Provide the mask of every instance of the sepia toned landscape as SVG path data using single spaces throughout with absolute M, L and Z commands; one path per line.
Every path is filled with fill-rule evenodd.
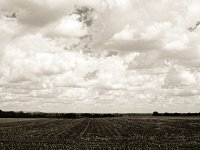
M 184 0 L 178 1 L 170 0 L 37 0 L 0 0 L 0 150 L 137 150 L 200 150 L 200 0 Z

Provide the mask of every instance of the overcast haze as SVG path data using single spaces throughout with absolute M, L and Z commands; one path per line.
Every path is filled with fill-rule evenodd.
M 200 0 L 183 0 L 179 1 L 169 0 L 60 0 L 0 0 L 0 109 L 4 110 L 25 111 L 62 112 L 139 112 L 143 113 L 156 111 L 163 112 L 199 112 L 200 104 L 200 27 L 198 27 L 200 19 Z

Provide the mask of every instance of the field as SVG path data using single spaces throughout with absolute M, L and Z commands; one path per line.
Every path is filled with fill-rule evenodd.
M 102 118 L 91 118 L 69 119 L 11 119 L 0 118 L 0 150 L 6 150 L 19 149 L 26 150 L 33 149 L 37 150 L 42 149 L 113 149 L 186 149 L 200 149 L 200 118 L 195 117 L 191 118 L 187 117 L 178 118 L 172 117 L 124 117 Z

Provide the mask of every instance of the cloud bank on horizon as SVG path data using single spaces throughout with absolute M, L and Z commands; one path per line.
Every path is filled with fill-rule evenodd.
M 200 102 L 200 28 L 197 23 L 200 21 L 200 1 L 196 0 L 176 2 L 172 0 L 122 0 L 61 0 L 57 1 L 53 0 L 0 0 L 0 105 L 0 109 L 7 110 L 41 111 L 54 112 L 151 112 L 155 110 L 162 112 L 199 112 Z

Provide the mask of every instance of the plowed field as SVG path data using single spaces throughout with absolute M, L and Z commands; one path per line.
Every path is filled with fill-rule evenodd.
M 176 149 L 200 149 L 200 118 L 196 118 L 152 117 L 114 117 L 112 118 L 92 118 L 70 119 L 0 119 L 0 150 L 6 150 L 19 149 L 26 150 L 53 149 L 107 149 Z

